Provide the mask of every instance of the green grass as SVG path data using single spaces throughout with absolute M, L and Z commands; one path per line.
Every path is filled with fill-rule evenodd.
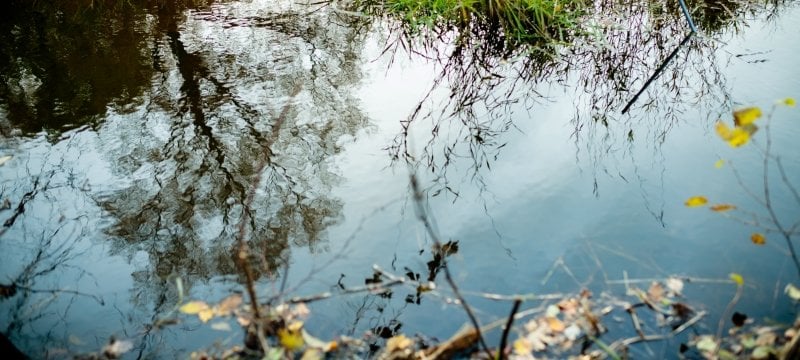
M 582 0 L 362 0 L 355 6 L 361 11 L 375 15 L 385 15 L 402 23 L 404 32 L 415 35 L 438 35 L 455 30 L 460 36 L 481 35 L 486 39 L 500 40 L 510 45 L 565 40 L 570 32 L 578 27 L 580 18 L 586 11 L 589 2 Z M 493 35 L 503 37 L 491 39 Z

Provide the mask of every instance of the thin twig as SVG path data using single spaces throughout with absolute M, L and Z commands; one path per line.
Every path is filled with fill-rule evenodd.
M 518 310 L 522 302 L 522 299 L 516 299 L 512 307 L 512 309 L 505 326 L 498 351 L 498 359 L 503 360 L 505 357 L 505 350 L 507 342 L 508 337 L 514 320 L 514 317 Z
M 458 287 L 453 279 L 449 269 L 449 264 L 445 255 L 442 259 L 442 267 L 444 271 L 446 280 L 461 304 L 468 316 L 476 332 L 480 344 L 483 349 L 490 358 L 493 357 L 489 349 L 482 334 L 480 324 L 473 312 L 460 292 Z M 433 241 L 437 249 L 442 249 L 442 244 L 438 235 L 434 230 L 422 205 L 422 195 L 415 175 L 412 173 L 410 177 L 410 181 L 413 193 L 413 197 L 416 205 L 416 210 L 418 218 L 423 224 L 428 234 Z

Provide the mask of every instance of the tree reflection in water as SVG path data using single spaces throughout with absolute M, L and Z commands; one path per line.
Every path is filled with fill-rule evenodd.
M 62 131 L 84 124 L 96 125 L 97 145 L 112 174 L 101 189 L 85 189 L 111 223 L 105 230 L 111 237 L 110 252 L 139 265 L 133 275 L 132 302 L 143 313 L 130 319 L 128 332 L 140 333 L 142 315 L 154 323 L 178 301 L 172 280 L 179 276 L 187 286 L 221 276 L 236 275 L 233 246 L 240 221 L 246 217 L 253 263 L 258 274 L 272 279 L 288 261 L 290 247 L 306 247 L 313 252 L 326 250 L 326 229 L 341 220 L 342 201 L 330 193 L 341 178 L 332 160 L 342 149 L 342 140 L 352 139 L 369 124 L 351 91 L 361 81 L 360 58 L 365 34 L 346 24 L 349 20 L 323 10 L 309 15 L 306 8 L 270 2 L 197 5 L 188 3 L 153 1 L 140 6 L 124 5 L 75 11 L 48 5 L 3 6 L 10 17 L 3 25 L 0 71 L 4 74 L 0 95 L 8 120 L 3 131 L 33 133 L 49 128 L 56 143 Z M 148 325 L 144 341 L 136 344 L 141 354 L 163 345 Z M 256 186 L 252 205 L 244 207 L 249 191 Z M 15 191 L 11 201 L 24 198 L 25 191 Z M 33 17 L 35 26 L 27 32 L 28 19 Z M 254 173 L 265 163 L 262 174 Z
M 681 41 L 689 30 L 677 2 L 637 1 L 625 6 L 613 1 L 592 1 L 592 8 L 577 27 L 573 24 L 553 30 L 557 37 L 535 37 L 523 44 L 498 36 L 482 36 L 486 31 L 481 23 L 464 29 L 455 24 L 441 24 L 429 31 L 408 30 L 402 19 L 390 19 L 393 34 L 385 50 L 396 54 L 409 44 L 422 44 L 410 52 L 421 52 L 440 63 L 442 69 L 427 96 L 403 123 L 401 130 L 388 150 L 395 159 L 424 167 L 435 174 L 440 189 L 458 194 L 456 185 L 463 177 L 483 186 L 482 172 L 489 170 L 505 145 L 502 135 L 515 128 L 515 119 L 525 118 L 531 121 L 551 121 L 537 116 L 537 109 L 545 105 L 553 94 L 562 91 L 575 91 L 575 113 L 570 115 L 573 123 L 577 157 L 588 157 L 596 175 L 607 171 L 603 158 L 632 155 L 620 149 L 635 139 L 657 151 L 669 131 L 679 120 L 679 115 L 695 108 L 703 108 L 706 117 L 713 120 L 721 111 L 730 107 L 729 88 L 720 68 L 732 56 L 718 53 L 722 44 L 716 37 L 742 26 L 746 17 L 755 14 L 775 14 L 781 2 L 750 3 L 731 1 L 704 1 L 694 6 L 693 17 L 702 35 L 694 38 L 678 55 L 626 116 L 619 113 L 657 67 Z M 415 133 L 424 138 L 416 140 L 424 145 L 416 150 L 409 145 L 409 137 Z M 472 164 L 469 171 L 458 170 L 454 164 L 465 158 Z M 442 97 L 434 93 L 438 90 L 448 91 L 444 106 L 437 103 Z M 366 11 L 384 13 L 382 8 L 366 6 Z M 442 38 L 452 40 L 457 46 L 445 47 Z M 633 128 L 644 128 L 645 133 L 634 133 Z

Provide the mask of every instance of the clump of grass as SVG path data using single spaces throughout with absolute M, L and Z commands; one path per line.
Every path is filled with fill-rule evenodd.
M 358 10 L 373 15 L 383 15 L 401 22 L 402 30 L 408 35 L 420 35 L 424 37 L 439 38 L 444 34 L 455 32 L 462 39 L 475 35 L 475 41 L 482 42 L 502 43 L 502 48 L 507 49 L 521 45 L 566 40 L 569 33 L 578 27 L 580 17 L 586 13 L 588 2 L 584 0 L 357 0 L 355 6 Z

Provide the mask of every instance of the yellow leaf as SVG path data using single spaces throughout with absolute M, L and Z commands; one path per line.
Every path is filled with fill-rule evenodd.
M 764 235 L 759 233 L 753 233 L 751 236 L 751 240 L 754 244 L 759 245 L 764 245 L 766 241 L 766 239 Z
M 751 132 L 741 127 L 736 127 L 730 132 L 730 137 L 727 141 L 730 146 L 735 148 L 743 145 L 747 143 L 750 138 Z
M 202 301 L 190 301 L 179 308 L 179 311 L 183 313 L 192 315 L 193 314 L 197 314 L 202 311 L 209 309 L 209 305 Z
M 563 322 L 558 319 L 559 318 L 553 317 L 546 317 L 546 320 L 552 332 L 558 333 L 562 332 L 566 328 Z
M 532 353 L 534 349 L 530 341 L 524 338 L 520 338 L 513 342 L 513 348 L 514 354 L 519 355 L 528 355 Z
M 732 135 L 732 130 L 726 124 L 721 121 L 717 121 L 716 126 L 715 124 L 715 129 L 718 135 L 721 139 L 725 141 L 729 141 L 731 139 Z
M 734 117 L 734 122 L 737 127 L 745 126 L 752 123 L 756 120 L 762 116 L 761 108 L 756 107 L 750 107 L 734 111 L 733 115 Z
M 800 289 L 799 289 L 792 284 L 787 284 L 787 285 L 784 290 L 787 295 L 792 299 L 796 301 L 800 300 Z
M 711 205 L 710 210 L 717 212 L 723 212 L 732 210 L 736 209 L 736 206 L 731 204 L 716 204 L 712 206 Z
M 209 308 L 210 309 L 206 309 L 202 310 L 197 314 L 199 319 L 204 323 L 205 323 L 214 317 L 214 310 Z
M 281 345 L 286 349 L 290 351 L 295 351 L 303 347 L 304 343 L 301 331 L 291 331 L 286 328 L 281 328 L 278 332 L 278 337 Z
M 782 103 L 785 105 L 789 107 L 795 107 L 796 105 L 796 101 L 794 98 L 788 97 L 784 99 L 783 98 Z
M 693 196 L 686 200 L 685 205 L 688 207 L 697 207 L 705 205 L 708 201 L 704 196 Z
M 722 168 L 725 162 L 723 159 L 720 159 L 716 161 L 714 165 L 716 169 Z
M 742 276 L 740 274 L 736 273 L 731 273 L 730 275 L 730 279 L 735 282 L 738 286 L 743 286 L 744 282 L 744 280 Z

